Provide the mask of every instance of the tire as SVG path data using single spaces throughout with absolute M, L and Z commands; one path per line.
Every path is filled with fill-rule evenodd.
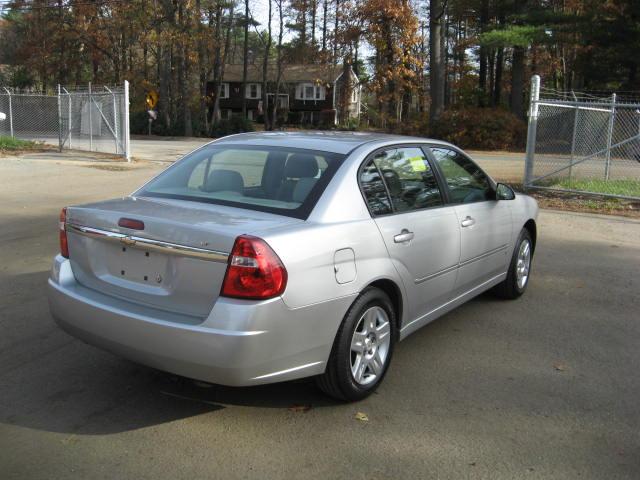
M 355 401 L 363 399 L 372 393 L 382 381 L 390 363 L 395 343 L 397 339 L 396 315 L 392 304 L 386 293 L 379 289 L 371 287 L 362 292 L 349 309 L 336 335 L 325 373 L 317 378 L 318 387 L 328 395 L 342 401 Z M 370 327 L 372 320 L 376 328 Z
M 502 282 L 494 287 L 493 292 L 502 299 L 515 299 L 521 296 L 526 290 L 530 279 L 534 245 L 529 231 L 524 227 L 520 233 L 513 252 L 506 279 Z M 521 257 L 523 250 L 528 248 L 526 258 Z M 518 262 L 521 260 L 526 264 L 526 270 L 522 270 L 523 264 Z

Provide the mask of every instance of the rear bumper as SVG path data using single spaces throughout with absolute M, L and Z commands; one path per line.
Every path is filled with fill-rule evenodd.
M 51 313 L 60 327 L 72 335 L 88 343 L 143 364 L 180 375 L 209 382 L 232 386 L 243 386 L 277 382 L 319 374 L 324 371 L 338 326 L 353 298 L 345 298 L 293 310 L 287 308 L 280 298 L 259 302 L 219 298 L 206 320 L 182 316 L 121 300 L 84 287 L 76 281 L 68 260 L 58 255 L 55 260 L 49 283 L 48 294 Z

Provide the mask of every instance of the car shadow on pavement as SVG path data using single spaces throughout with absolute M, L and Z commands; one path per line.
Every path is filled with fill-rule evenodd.
M 271 385 L 237 388 L 207 384 L 138 365 L 88 345 L 68 335 L 57 327 L 50 315 L 46 298 L 47 270 L 10 276 L 5 274 L 2 280 L 8 288 L 0 290 L 0 327 L 4 333 L 0 339 L 0 423 L 47 431 L 83 435 L 109 434 L 129 431 L 220 411 L 230 406 L 302 410 L 334 405 L 333 401 L 318 390 L 311 379 Z

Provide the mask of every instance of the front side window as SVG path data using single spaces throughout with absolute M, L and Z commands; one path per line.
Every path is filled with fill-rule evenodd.
M 466 156 L 452 149 L 441 147 L 432 147 L 431 150 L 446 181 L 449 191 L 450 201 L 453 203 L 471 203 L 481 201 L 489 200 L 493 198 L 493 190 L 489 179 L 479 167 Z
M 361 175 L 361 185 L 372 213 L 378 215 L 393 212 L 399 213 L 443 205 L 443 201 L 436 178 L 426 157 L 421 149 L 416 147 L 406 147 L 386 150 L 378 153 L 364 168 Z M 383 186 L 384 196 L 379 188 L 379 184 Z
M 133 195 L 178 199 L 226 205 L 276 213 L 305 219 L 345 156 L 328 152 L 278 147 L 236 146 L 210 145 L 194 152 L 154 179 Z

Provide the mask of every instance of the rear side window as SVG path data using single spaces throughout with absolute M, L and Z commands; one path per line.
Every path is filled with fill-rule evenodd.
M 426 157 L 421 149 L 416 147 L 406 147 L 385 150 L 378 153 L 366 164 L 361 173 L 360 184 L 372 214 L 379 215 L 394 212 L 399 213 L 439 206 L 443 204 L 441 193 L 434 173 Z
M 387 191 L 379 171 L 371 159 L 363 168 L 360 175 L 360 185 L 368 205 L 370 212 L 374 215 L 383 215 L 393 212 Z
M 301 149 L 290 149 L 282 147 L 226 146 L 214 144 L 193 152 L 138 191 L 135 195 L 172 198 L 220 204 L 277 213 L 300 218 L 306 218 L 345 155 Z

